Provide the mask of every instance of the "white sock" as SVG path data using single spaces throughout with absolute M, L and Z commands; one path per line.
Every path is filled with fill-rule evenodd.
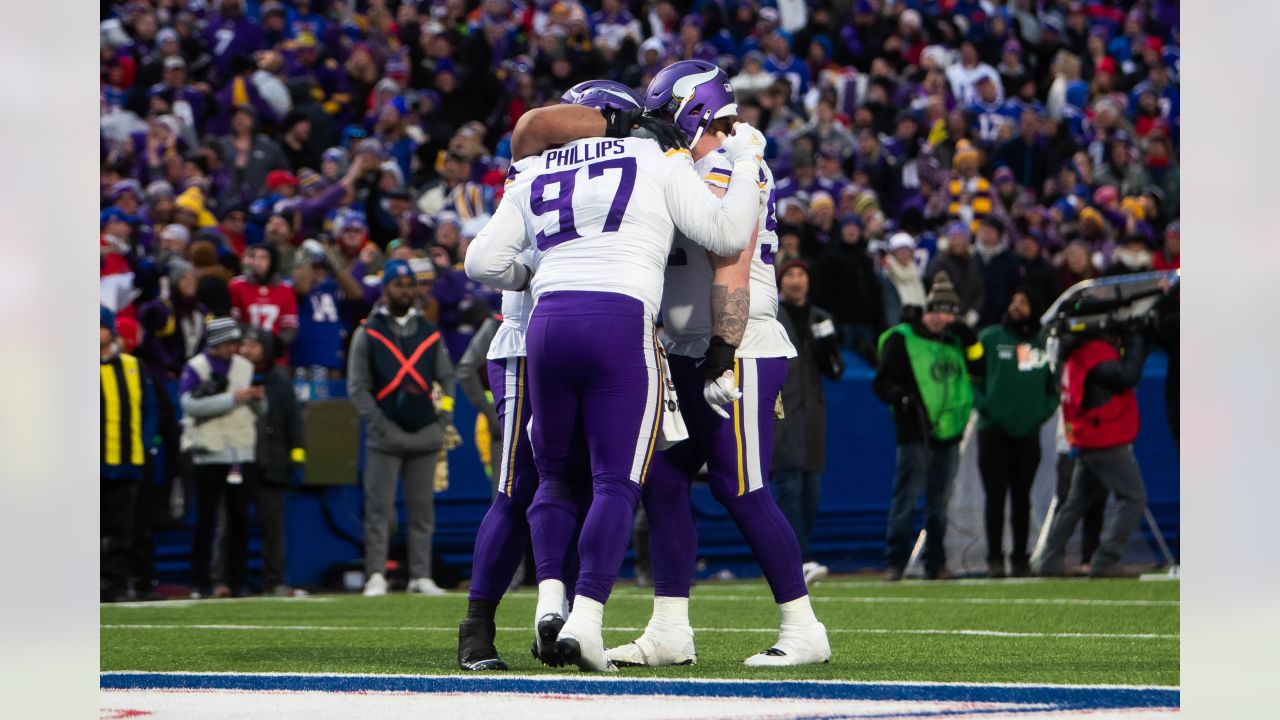
M 689 597 L 673 597 L 655 596 L 653 612 L 649 623 L 650 627 L 663 626 L 683 628 L 690 626 L 688 612 Z
M 806 595 L 788 602 L 779 604 L 781 615 L 781 625 L 785 627 L 789 626 L 796 627 L 809 625 L 818 621 L 813 611 L 809 596 Z
M 558 580 L 549 579 L 538 582 L 538 600 L 535 612 L 535 623 L 544 616 L 550 614 L 563 615 L 566 602 L 564 582 Z
M 573 633 L 586 634 L 597 636 L 601 634 L 602 630 L 604 605 L 593 599 L 578 595 L 575 600 L 573 609 L 566 624 L 565 630 L 570 630 L 570 625 Z

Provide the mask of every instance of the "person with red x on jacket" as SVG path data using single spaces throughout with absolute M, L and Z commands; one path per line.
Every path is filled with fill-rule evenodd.
M 348 355 L 348 394 L 366 426 L 366 449 L 362 483 L 365 495 L 364 527 L 366 596 L 384 595 L 388 587 L 385 575 L 389 538 L 394 531 L 397 475 L 403 479 L 408 531 L 409 592 L 436 595 L 445 593 L 432 580 L 431 556 L 434 525 L 434 473 L 445 444 L 445 429 L 451 425 L 454 370 L 439 330 L 415 308 L 416 276 L 406 260 L 392 260 L 384 266 L 382 285 L 384 301 L 354 333 Z

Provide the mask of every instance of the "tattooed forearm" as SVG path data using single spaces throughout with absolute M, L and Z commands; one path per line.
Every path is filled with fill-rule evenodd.
M 728 286 L 715 284 L 711 290 L 711 309 L 712 335 L 721 337 L 729 344 L 737 346 L 741 343 L 749 315 L 749 307 L 750 297 L 748 288 L 738 288 L 730 290 Z

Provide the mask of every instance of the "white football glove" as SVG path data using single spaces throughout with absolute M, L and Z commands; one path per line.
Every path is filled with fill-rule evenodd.
M 707 380 L 704 385 L 704 398 L 714 411 L 723 418 L 729 419 L 730 415 L 721 406 L 735 402 L 742 397 L 742 393 L 737 389 L 734 375 L 732 370 L 728 370 L 713 380 Z
M 758 164 L 762 159 L 766 142 L 765 138 L 758 130 L 746 123 L 739 122 L 734 124 L 734 131 L 732 135 L 727 136 L 723 133 L 717 133 L 722 145 L 731 163 L 736 163 L 741 160 L 753 161 Z

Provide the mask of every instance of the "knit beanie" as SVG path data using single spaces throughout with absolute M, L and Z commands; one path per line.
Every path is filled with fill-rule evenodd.
M 938 272 L 934 277 L 932 285 L 926 299 L 926 312 L 945 312 L 957 315 L 960 314 L 960 301 L 949 277 L 945 272 Z
M 793 268 L 798 268 L 803 270 L 807 275 L 811 275 L 809 263 L 802 259 L 796 258 L 787 261 L 778 268 L 777 273 L 779 280 L 789 270 Z
M 228 317 L 220 317 L 209 320 L 206 324 L 206 347 L 215 347 L 225 343 L 239 341 L 242 337 L 240 328 L 236 321 Z

